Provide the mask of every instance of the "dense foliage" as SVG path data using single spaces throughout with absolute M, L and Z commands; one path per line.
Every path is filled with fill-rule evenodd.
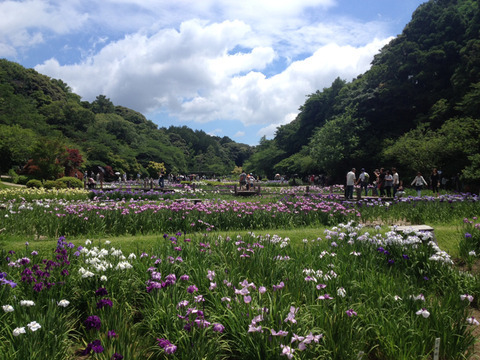
M 116 106 L 104 95 L 100 95 L 91 103 L 82 100 L 63 82 L 40 74 L 32 69 L 25 69 L 21 65 L 2 59 L 0 63 L 0 155 L 2 159 L 0 163 L 0 172 L 4 173 L 13 168 L 40 179 L 55 179 L 61 175 L 72 176 L 80 169 L 79 176 L 86 170 L 97 172 L 99 166 L 107 170 L 106 175 L 118 172 L 134 176 L 138 173 L 146 176 L 150 175 L 147 168 L 151 162 L 165 165 L 167 173 L 180 174 L 197 173 L 209 175 L 220 175 L 229 174 L 237 166 L 241 166 L 251 153 L 251 149 L 248 145 L 236 143 L 228 137 L 223 138 L 211 136 L 202 131 L 194 131 L 186 127 L 159 128 L 140 113 L 122 106 Z
M 402 33 L 383 48 L 375 57 L 369 70 L 349 83 L 337 78 L 330 87 L 309 95 L 297 118 L 289 124 L 279 127 L 273 140 L 264 139 L 248 163 L 248 170 L 271 176 L 276 173 L 301 174 L 323 173 L 329 175 L 333 181 L 343 181 L 346 171 L 352 167 L 365 167 L 371 171 L 375 168 L 397 166 L 401 175 L 414 177 L 417 170 L 427 173 L 436 166 L 449 176 L 460 173 L 464 181 L 478 184 L 480 170 L 480 123 L 479 119 L 480 87 L 480 17 L 479 2 L 471 0 L 431 0 L 421 5 L 414 13 L 411 21 L 404 29 Z

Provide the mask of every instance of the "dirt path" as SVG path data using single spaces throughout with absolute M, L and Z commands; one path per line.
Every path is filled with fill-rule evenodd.
M 7 179 L 11 179 L 11 177 L 5 175 L 1 175 L 1 182 L 2 184 L 14 187 L 25 187 L 25 185 L 23 185 L 12 183 L 4 180 Z
M 14 187 L 20 187 L 18 188 L 27 187 L 24 185 L 18 184 L 2 181 L 1 182 L 2 184 Z

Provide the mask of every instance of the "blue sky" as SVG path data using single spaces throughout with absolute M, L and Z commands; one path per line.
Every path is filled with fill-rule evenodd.
M 416 8 L 425 1 L 413 0 L 118 0 L 9 0 L 0 2 L 0 56 L 51 77 L 64 80 L 83 100 L 92 101 L 100 94 L 107 96 L 116 105 L 126 106 L 142 113 L 160 127 L 174 125 L 200 129 L 212 135 L 227 136 L 238 142 L 256 145 L 262 136 L 273 138 L 277 127 L 293 120 L 307 95 L 330 86 L 336 76 L 349 81 L 367 70 L 374 55 L 395 36 L 401 33 Z

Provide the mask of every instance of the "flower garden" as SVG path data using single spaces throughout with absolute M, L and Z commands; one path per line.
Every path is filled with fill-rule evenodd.
M 458 230 L 458 251 L 455 255 L 468 269 L 473 267 L 480 251 L 479 199 L 472 194 L 455 194 L 421 198 L 409 197 L 390 202 L 378 201 L 344 202 L 338 192 L 319 188 L 306 194 L 301 188 L 277 188 L 263 196 L 241 200 L 217 194 L 195 193 L 203 201 L 193 203 L 188 191 L 168 197 L 117 192 L 100 194 L 77 191 L 3 190 L 0 196 L 0 307 L 0 359 L 435 359 L 467 359 L 473 356 L 477 321 L 472 312 L 479 305 L 480 283 L 476 272 L 460 271 L 452 256 L 441 249 L 442 239 L 437 244 L 431 234 L 391 228 L 397 222 L 438 224 L 447 223 Z M 381 222 L 384 226 L 365 226 L 372 221 Z

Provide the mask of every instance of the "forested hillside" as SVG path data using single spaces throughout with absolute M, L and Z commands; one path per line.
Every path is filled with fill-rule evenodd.
M 375 56 L 370 70 L 350 82 L 338 78 L 327 88 L 309 95 L 300 109 L 300 113 L 294 121 L 279 128 L 273 140 L 263 138 L 255 153 L 247 163 L 249 171 L 270 175 L 280 173 L 305 175 L 322 173 L 330 176 L 333 181 L 343 182 L 347 171 L 352 167 L 363 167 L 371 171 L 380 167 L 397 167 L 401 176 L 411 180 L 418 170 L 428 174 L 433 167 L 439 167 L 447 177 L 460 173 L 464 182 L 479 183 L 480 175 L 480 19 L 479 2 L 475 0 L 429 0 L 417 9 L 401 34 L 387 45 Z
M 241 166 L 252 151 L 250 146 L 237 143 L 227 137 L 213 137 L 202 131 L 194 131 L 186 127 L 159 128 L 140 113 L 124 107 L 115 105 L 104 95 L 100 95 L 91 103 L 82 100 L 64 82 L 42 75 L 31 69 L 26 69 L 19 64 L 2 59 L 0 65 L 0 173 L 6 173 L 11 169 L 20 170 L 28 175 L 44 179 L 67 175 L 73 176 L 76 169 L 98 172 L 98 166 L 113 172 L 127 173 L 130 177 L 138 174 L 155 176 L 159 166 L 163 163 L 167 173 L 180 174 L 197 173 L 217 176 L 231 173 L 236 166 Z

